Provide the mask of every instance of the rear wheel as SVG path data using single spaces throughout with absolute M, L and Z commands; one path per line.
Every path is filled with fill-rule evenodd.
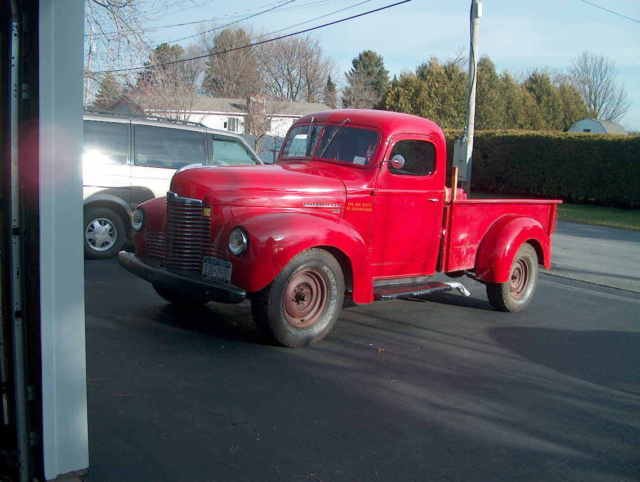
M 531 302 L 537 286 L 538 270 L 538 260 L 536 251 L 531 244 L 525 243 L 519 249 L 513 261 L 510 272 L 509 280 L 504 283 L 491 283 L 486 286 L 488 298 L 493 307 L 501 311 L 510 312 L 516 312 L 524 310 Z
M 337 260 L 328 252 L 320 249 L 311 249 L 295 257 L 267 288 L 252 297 L 252 314 L 258 328 L 274 341 L 284 346 L 293 347 L 305 346 L 323 339 L 333 328 L 343 306 L 345 285 L 343 272 Z
M 122 248 L 126 241 L 126 230 L 125 223 L 119 214 L 110 208 L 100 207 L 90 207 L 85 210 L 84 219 L 84 246 L 85 254 L 88 258 L 97 259 L 103 259 L 115 256 Z

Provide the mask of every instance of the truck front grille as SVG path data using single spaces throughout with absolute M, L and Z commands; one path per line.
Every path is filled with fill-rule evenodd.
M 204 201 L 196 199 L 180 197 L 170 191 L 167 195 L 167 253 L 165 261 L 166 268 L 183 271 L 201 271 L 203 253 L 210 241 L 210 218 L 203 216 Z
M 162 232 L 149 232 L 144 233 L 144 238 L 147 255 L 153 257 L 158 258 L 164 261 L 167 253 L 167 243 L 166 234 Z

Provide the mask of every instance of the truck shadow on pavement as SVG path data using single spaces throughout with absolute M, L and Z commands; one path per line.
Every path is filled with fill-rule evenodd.
M 513 352 L 529 360 L 567 375 L 595 384 L 611 388 L 634 395 L 640 395 L 640 333 L 602 330 L 580 331 L 527 327 L 497 327 L 489 330 L 490 336 L 499 344 Z

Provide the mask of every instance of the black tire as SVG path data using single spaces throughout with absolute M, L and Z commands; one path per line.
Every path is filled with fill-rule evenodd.
M 333 328 L 341 312 L 343 306 L 345 287 L 344 277 L 340 264 L 330 253 L 321 249 L 310 249 L 293 258 L 270 285 L 260 292 L 253 295 L 251 302 L 253 318 L 259 330 L 272 341 L 287 347 L 298 347 L 317 342 L 327 336 Z
M 84 213 L 84 225 L 83 234 L 85 257 L 93 259 L 104 259 L 113 257 L 122 249 L 127 240 L 127 231 L 125 220 L 115 211 L 109 208 L 103 207 L 88 207 Z
M 210 300 L 202 294 L 186 292 L 170 288 L 160 284 L 154 283 L 152 285 L 157 294 L 168 302 L 183 308 L 191 308 L 198 307 L 205 304 Z
M 489 300 L 492 306 L 498 310 L 506 312 L 518 312 L 524 310 L 530 303 L 536 290 L 538 275 L 538 259 L 537 254 L 534 248 L 531 244 L 525 243 L 520 248 L 515 256 L 510 270 L 509 281 L 502 283 L 489 283 L 486 287 Z

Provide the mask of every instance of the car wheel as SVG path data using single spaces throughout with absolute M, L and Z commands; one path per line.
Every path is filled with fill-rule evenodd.
M 311 249 L 300 254 L 290 261 L 282 271 L 268 287 L 253 296 L 251 301 L 253 317 L 258 328 L 273 341 L 284 346 L 291 347 L 305 346 L 323 339 L 333 328 L 340 314 L 343 305 L 345 286 L 343 273 L 339 263 L 330 253 L 321 249 Z
M 486 286 L 488 298 L 492 306 L 501 311 L 510 312 L 516 312 L 524 310 L 530 303 L 534 295 L 537 286 L 538 272 L 538 260 L 536 251 L 531 244 L 525 243 L 519 249 L 513 261 L 510 272 L 509 280 L 504 283 L 491 283 Z
M 91 207 L 85 210 L 84 219 L 84 238 L 85 254 L 88 258 L 97 259 L 105 259 L 115 256 L 122 248 L 126 241 L 126 230 L 125 223 L 119 214 L 110 208 L 100 207 Z
M 157 294 L 170 303 L 186 308 L 199 306 L 206 303 L 210 300 L 202 294 L 183 291 L 173 288 L 173 289 L 157 283 L 153 283 L 152 285 Z

